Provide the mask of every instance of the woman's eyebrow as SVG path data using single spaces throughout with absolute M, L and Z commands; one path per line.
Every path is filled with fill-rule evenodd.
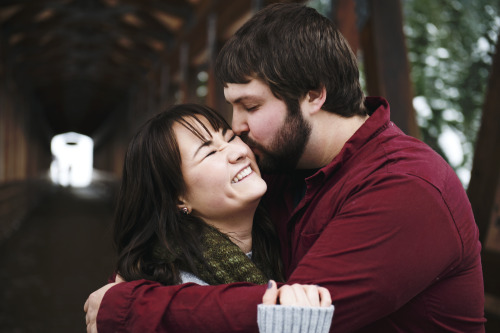
M 194 157 L 197 155 L 200 150 L 213 144 L 213 140 L 205 140 L 197 149 L 194 153 L 193 156 Z M 222 131 L 222 136 L 225 136 L 228 130 L 232 130 L 229 128 L 223 128 Z
M 196 156 L 198 153 L 202 148 L 210 146 L 213 142 L 212 140 L 207 140 L 205 141 L 199 146 L 195 152 L 194 151 L 193 157 L 197 157 Z

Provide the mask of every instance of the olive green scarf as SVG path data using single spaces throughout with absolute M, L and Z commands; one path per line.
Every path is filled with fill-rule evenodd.
M 248 282 L 256 284 L 265 284 L 269 280 L 270 272 L 266 269 L 267 277 L 259 267 L 264 266 L 253 261 L 235 244 L 224 234 L 212 227 L 208 226 L 203 235 L 201 245 L 203 256 L 202 260 L 195 258 L 196 276 L 211 285 L 225 284 L 236 282 Z M 164 260 L 168 259 L 167 254 L 163 247 L 157 246 L 154 252 L 154 256 Z M 180 266 L 180 269 L 190 272 L 189 268 Z

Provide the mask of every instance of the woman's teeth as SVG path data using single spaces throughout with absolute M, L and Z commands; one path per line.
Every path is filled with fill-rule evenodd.
M 244 169 L 240 172 L 233 178 L 232 183 L 236 183 L 238 182 L 247 176 L 251 173 L 252 173 L 251 167 L 249 165 L 248 167 Z

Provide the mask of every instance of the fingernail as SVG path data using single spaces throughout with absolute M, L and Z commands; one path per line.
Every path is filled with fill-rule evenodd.
M 267 287 L 267 289 L 271 289 L 273 285 L 272 282 L 272 280 L 269 280 Z

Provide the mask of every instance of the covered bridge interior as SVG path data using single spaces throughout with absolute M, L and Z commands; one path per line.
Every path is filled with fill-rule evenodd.
M 218 110 L 230 121 L 231 113 L 220 88 L 214 80 L 213 65 L 218 51 L 227 39 L 257 10 L 270 3 L 287 1 L 253 0 L 224 1 L 203 0 L 1 0 L 0 9 L 0 280 L 5 287 L 0 294 L 0 331 L 78 331 L 84 327 L 82 306 L 88 293 L 101 286 L 112 269 L 112 252 L 109 235 L 114 194 L 120 174 L 125 150 L 130 139 L 140 124 L 169 104 L 188 102 L 204 103 Z M 385 96 L 391 104 L 392 120 L 408 134 L 419 137 L 412 101 L 412 87 L 403 27 L 401 0 L 331 0 L 328 15 L 338 26 L 363 63 L 367 94 Z M 497 329 L 500 325 L 500 194 L 499 188 L 500 158 L 500 114 L 493 109 L 500 104 L 500 55 L 497 51 L 491 70 L 468 193 L 481 234 L 488 326 Z M 55 135 L 68 132 L 79 133 L 93 138 L 94 179 L 90 187 L 97 191 L 92 195 L 82 190 L 77 193 L 51 185 L 48 175 L 52 160 L 51 141 Z M 50 282 L 34 281 L 41 278 L 27 262 L 40 260 L 32 246 L 15 247 L 28 239 L 50 250 L 44 254 L 44 268 Z M 40 215 L 59 221 L 57 229 L 50 229 Z M 40 302 L 30 310 L 25 304 L 33 301 L 33 296 Z M 86 214 L 89 210 L 102 215 L 98 219 Z M 61 255 L 68 248 L 74 248 L 69 257 Z M 72 312 L 61 322 L 61 311 Z M 47 301 L 64 292 L 58 302 Z M 30 290 L 32 296 L 22 295 L 23 290 Z M 79 220 L 83 225 L 76 225 L 68 220 Z M 33 234 L 27 237 L 29 224 Z M 51 247 L 50 242 L 56 242 L 58 247 Z M 97 247 L 93 253 L 89 247 Z M 40 311 L 48 303 L 53 304 Z

